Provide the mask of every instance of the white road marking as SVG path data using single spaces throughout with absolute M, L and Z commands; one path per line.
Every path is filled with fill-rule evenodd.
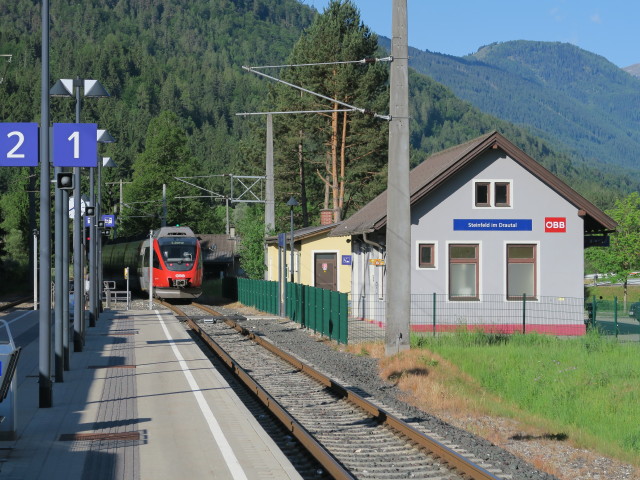
M 233 478 L 237 480 L 247 480 L 247 477 L 232 449 L 211 409 L 205 399 L 196 381 L 179 351 L 158 310 L 155 311 L 165 334 L 184 374 L 190 387 L 205 418 L 212 434 L 221 451 Z

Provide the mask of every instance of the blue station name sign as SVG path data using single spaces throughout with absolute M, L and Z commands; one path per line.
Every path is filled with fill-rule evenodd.
M 454 231 L 476 231 L 480 230 L 487 231 L 532 231 L 532 219 L 453 219 L 453 227 Z

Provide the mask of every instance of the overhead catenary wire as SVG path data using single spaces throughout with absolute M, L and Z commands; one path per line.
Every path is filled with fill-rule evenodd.
M 256 70 L 272 68 L 288 68 L 293 67 L 316 66 L 330 65 L 347 64 L 368 64 L 380 62 L 389 62 L 393 60 L 393 57 L 389 56 L 387 57 L 378 58 L 374 57 L 367 57 L 359 60 L 343 61 L 324 62 L 314 63 L 290 64 L 278 65 L 271 65 L 248 67 L 249 68 Z
M 349 112 L 358 111 L 354 108 L 349 108 L 347 109 L 341 109 L 319 110 L 311 110 L 289 111 L 280 111 L 258 112 L 243 112 L 234 114 L 238 116 L 261 115 L 265 115 L 272 114 L 276 115 L 281 114 L 292 114 L 315 113 L 326 113 L 345 112 Z
M 391 120 L 391 116 L 387 115 L 381 115 L 367 109 L 360 108 L 330 97 L 321 94 L 291 83 L 266 74 L 255 69 L 255 67 L 242 66 L 243 69 L 255 74 L 272 80 L 310 94 L 353 110 L 358 112 L 389 121 Z M 256 67 L 258 68 L 267 68 L 265 67 Z M 299 112 L 303 114 L 307 112 Z M 313 65 L 312 63 L 307 65 Z

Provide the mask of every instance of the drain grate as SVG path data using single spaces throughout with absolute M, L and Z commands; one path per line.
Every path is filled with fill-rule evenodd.
M 140 431 L 132 431 L 130 432 L 100 433 L 75 433 L 61 434 L 58 441 L 81 441 L 104 440 L 140 440 Z

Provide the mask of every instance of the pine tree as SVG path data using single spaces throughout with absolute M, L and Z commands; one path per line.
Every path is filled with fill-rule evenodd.
M 337 223 L 349 210 L 354 211 L 372 196 L 368 187 L 383 174 L 386 161 L 387 125 L 385 121 L 356 111 L 349 112 L 338 102 L 385 114 L 388 108 L 387 67 L 381 64 L 341 63 L 375 57 L 377 50 L 377 37 L 361 22 L 359 12 L 350 0 L 333 0 L 295 45 L 289 60 L 290 64 L 305 64 L 328 63 L 324 65 L 292 67 L 283 71 L 282 78 L 286 81 L 338 101 L 331 102 L 289 87 L 279 87 L 275 90 L 277 106 L 285 111 L 312 110 L 328 110 L 328 113 L 287 116 L 286 121 L 280 117 L 274 127 L 278 132 L 280 173 L 277 178 L 285 185 L 275 187 L 282 198 L 307 192 L 309 198 L 302 198 L 303 210 L 306 203 L 310 202 L 312 211 L 319 207 L 333 210 L 333 218 Z

